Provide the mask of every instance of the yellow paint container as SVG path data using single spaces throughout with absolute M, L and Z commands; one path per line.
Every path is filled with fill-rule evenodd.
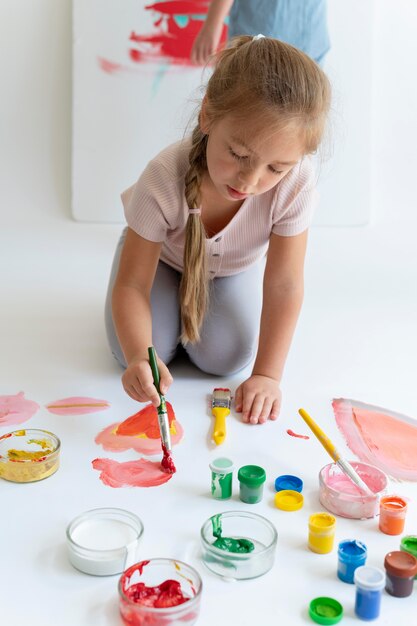
M 38 481 L 48 477 L 57 471 L 59 466 L 60 440 L 51 432 L 39 429 L 24 429 L 11 432 L 0 437 L 0 478 L 14 482 L 26 483 Z
M 321 512 L 310 515 L 309 522 L 309 527 L 308 548 L 314 552 L 321 554 L 325 554 L 332 551 L 334 542 L 335 534 L 336 520 L 334 516 L 328 513 Z

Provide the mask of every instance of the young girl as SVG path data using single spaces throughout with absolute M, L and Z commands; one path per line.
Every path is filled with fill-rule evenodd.
M 327 78 L 317 64 L 298 49 L 272 38 L 241 36 L 219 54 L 203 100 L 197 125 L 190 138 L 173 144 L 152 159 L 135 185 L 121 194 L 128 226 L 123 233 L 114 259 L 106 305 L 106 327 L 112 352 L 125 369 L 121 380 L 128 395 L 138 401 L 159 404 L 148 360 L 147 346 L 154 345 L 158 355 L 161 392 L 165 395 L 173 380 L 167 367 L 181 341 L 193 364 L 208 373 L 226 377 L 254 362 L 251 374 L 235 391 L 235 408 L 245 422 L 261 423 L 278 417 L 281 399 L 280 380 L 303 298 L 303 270 L 308 228 L 311 221 L 314 201 L 314 175 L 308 154 L 315 152 L 321 140 L 330 103 L 330 88 Z

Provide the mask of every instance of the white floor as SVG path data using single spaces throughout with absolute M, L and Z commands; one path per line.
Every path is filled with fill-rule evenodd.
M 230 385 L 234 390 L 242 376 L 224 380 L 204 375 L 183 361 L 172 366 L 175 381 L 169 397 L 185 430 L 185 438 L 174 451 L 179 473 L 167 484 L 153 489 L 114 489 L 103 486 L 90 461 L 100 455 L 122 461 L 138 457 L 133 453 L 106 453 L 93 442 L 100 429 L 137 411 L 137 405 L 123 393 L 119 380 L 120 372 L 107 350 L 103 322 L 103 304 L 112 254 L 121 226 L 76 223 L 64 216 L 40 213 L 8 217 L 0 232 L 2 278 L 0 396 L 22 391 L 43 408 L 25 425 L 52 430 L 62 439 L 62 466 L 56 474 L 43 482 L 22 485 L 1 481 L 0 555 L 2 571 L 1 622 L 10 626 L 29 623 L 33 626 L 114 626 L 122 624 L 118 615 L 117 577 L 97 578 L 84 575 L 71 568 L 65 555 L 65 529 L 71 518 L 88 509 L 104 506 L 123 507 L 141 516 L 145 527 L 141 557 L 165 556 L 183 559 L 196 567 L 204 580 L 203 603 L 198 626 L 295 625 L 309 623 L 307 608 L 311 599 L 319 595 L 333 596 L 344 604 L 346 626 L 357 621 L 353 614 L 354 589 L 336 579 L 336 552 L 322 556 L 309 552 L 306 546 L 308 515 L 323 508 L 319 505 L 317 472 L 329 460 L 317 441 L 289 438 L 286 429 L 306 432 L 296 410 L 302 405 L 317 419 L 342 450 L 346 449 L 332 417 L 331 398 L 349 397 L 396 410 L 417 417 L 416 383 L 417 256 L 415 248 L 416 219 L 402 226 L 405 233 L 399 238 L 396 218 L 363 229 L 312 229 L 307 262 L 305 303 L 286 368 L 281 420 L 258 427 L 241 424 L 235 415 L 228 417 L 228 438 L 220 451 L 210 443 L 211 419 L 206 400 L 215 385 Z M 279 537 L 275 566 L 267 575 L 254 581 L 226 584 L 207 571 L 199 558 L 199 529 L 206 518 L 225 509 L 249 509 L 269 518 L 277 527 Z M 263 465 L 268 475 L 263 503 L 250 507 L 238 501 L 236 480 L 233 499 L 225 504 L 213 500 L 209 493 L 209 461 L 220 453 L 233 458 L 237 467 L 249 463 Z M 352 521 L 339 518 L 336 541 L 349 537 L 363 540 L 368 546 L 370 564 L 382 566 L 385 553 L 398 547 L 400 539 L 380 534 L 375 520 Z M 295 513 L 285 513 L 273 507 L 273 480 L 282 473 L 296 473 L 304 479 L 305 508 Z M 78 394 L 109 400 L 112 408 L 100 413 L 75 417 L 52 416 L 44 407 L 47 402 Z M 415 597 L 400 600 L 384 594 L 380 624 L 405 623 L 415 612 Z M 417 533 L 417 484 L 392 483 L 393 490 L 411 498 L 406 532 Z M 14 429 L 2 427 L 1 434 Z

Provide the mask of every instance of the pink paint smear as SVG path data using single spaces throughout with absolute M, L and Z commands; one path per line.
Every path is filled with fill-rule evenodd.
M 106 485 L 114 488 L 129 487 L 147 487 L 158 486 L 167 482 L 172 478 L 173 474 L 162 471 L 160 462 L 142 459 L 120 463 L 110 459 L 98 458 L 92 461 L 93 468 L 100 471 L 100 480 Z
M 293 437 L 308 440 L 310 437 L 306 435 L 296 433 L 290 429 L 286 430 L 287 434 Z
M 28 420 L 38 411 L 40 407 L 36 402 L 25 399 L 24 392 L 20 392 L 15 395 L 8 395 L 0 396 L 0 426 L 19 424 Z
M 110 404 L 104 400 L 87 397 L 70 397 L 48 403 L 46 407 L 50 413 L 61 415 L 80 415 L 98 412 L 106 409 L 110 407 Z
M 376 466 L 391 477 L 413 481 L 417 481 L 417 421 L 404 415 L 379 407 L 348 399 L 333 399 L 332 403 L 337 425 L 343 434 L 350 449 L 364 462 Z

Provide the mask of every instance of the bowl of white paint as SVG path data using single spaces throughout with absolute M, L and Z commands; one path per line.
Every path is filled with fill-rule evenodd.
M 142 521 L 134 514 L 126 510 L 115 508 L 99 508 L 84 512 L 71 521 L 66 530 L 68 555 L 70 563 L 81 572 L 92 575 L 105 576 L 120 574 L 128 567 L 138 561 L 138 548 L 144 529 Z

